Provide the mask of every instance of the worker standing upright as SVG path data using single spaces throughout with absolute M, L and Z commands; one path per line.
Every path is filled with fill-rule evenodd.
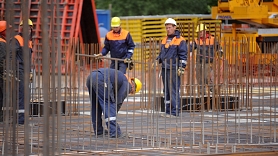
M 19 33 L 12 38 L 11 44 L 14 43 L 16 43 L 14 45 L 10 45 L 11 49 L 11 55 L 13 51 L 14 53 L 15 51 L 16 63 L 16 72 L 19 77 L 18 78 L 19 83 L 18 94 L 18 101 L 19 105 L 18 110 L 18 124 L 24 124 L 24 115 L 25 111 L 24 106 L 24 98 L 26 98 L 24 95 L 24 72 L 28 72 L 30 74 L 30 78 L 32 75 L 30 71 L 24 71 L 24 64 L 28 64 L 31 68 L 32 49 L 32 38 L 33 26 L 33 22 L 29 19 L 28 18 L 29 32 L 29 36 L 28 40 L 29 40 L 28 44 L 29 50 L 27 54 L 30 59 L 30 62 L 24 62 L 24 55 L 27 53 L 24 53 L 23 48 L 24 44 L 23 33 L 22 35 L 23 29 L 23 21 L 20 22 Z
M 109 68 L 101 68 L 92 72 L 87 78 L 86 85 L 89 91 L 90 98 L 92 106 L 91 109 L 92 122 L 94 131 L 97 136 L 105 134 L 104 129 L 102 125 L 102 112 L 104 115 L 106 124 L 109 129 L 109 133 L 111 138 L 115 138 L 124 137 L 119 126 L 116 121 L 117 112 L 119 111 L 123 102 L 128 95 L 129 94 L 133 94 L 139 92 L 142 86 L 142 84 L 139 79 L 135 78 L 129 78 L 121 72 L 117 70 Z
M 4 75 L 5 77 L 4 73 L 5 67 L 4 67 L 6 55 L 6 21 L 0 21 L 0 122 L 4 121 L 3 120 L 3 111 L 4 97 Z
M 126 69 L 128 68 L 128 64 L 132 63 L 132 58 L 134 51 L 135 45 L 132 38 L 130 34 L 127 30 L 121 28 L 121 21 L 119 17 L 113 17 L 111 20 L 111 24 L 112 30 L 107 33 L 104 42 L 104 48 L 103 48 L 101 53 L 96 55 L 97 56 L 103 56 L 107 55 L 110 50 L 111 57 L 114 58 L 120 59 L 124 59 L 124 61 L 118 61 L 117 67 L 115 60 L 112 60 L 111 63 L 110 68 L 114 69 L 119 70 L 125 74 L 126 74 Z
M 216 41 L 215 43 L 215 38 L 211 34 L 207 33 L 207 28 L 205 24 L 202 23 L 198 25 L 196 29 L 196 33 L 198 33 L 198 36 L 193 43 L 195 44 L 190 46 L 191 51 L 193 51 L 193 49 L 197 49 L 196 58 L 196 77 L 198 85 L 199 85 L 198 90 L 201 95 L 206 94 L 206 88 L 208 88 L 207 92 L 212 91 L 213 91 L 213 86 L 211 85 L 213 80 L 213 76 L 210 76 L 211 73 L 213 73 L 212 62 L 213 64 L 216 47 L 217 48 L 221 51 L 220 47 L 218 45 Z
M 171 18 L 168 18 L 165 22 L 165 27 L 167 32 L 167 36 L 162 40 L 159 56 L 158 55 L 157 59 L 161 64 L 162 62 L 162 77 L 164 88 L 163 90 L 165 95 L 166 115 L 166 117 L 175 116 L 179 116 L 180 110 L 180 84 L 181 86 L 180 77 L 183 73 L 184 75 L 185 68 L 187 64 L 187 48 L 185 39 L 180 35 L 180 31 L 176 30 L 177 24 L 175 20 Z

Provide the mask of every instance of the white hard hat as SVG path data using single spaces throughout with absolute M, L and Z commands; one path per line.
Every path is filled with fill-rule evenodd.
M 176 26 L 177 25 L 175 20 L 173 18 L 169 18 L 165 21 L 165 25 L 168 24 L 172 24 Z

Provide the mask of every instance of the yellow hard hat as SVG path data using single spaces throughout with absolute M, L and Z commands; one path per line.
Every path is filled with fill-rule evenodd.
M 6 21 L 0 21 L 0 32 L 2 32 L 6 30 Z
M 141 90 L 142 86 L 142 84 L 140 80 L 136 78 L 132 78 L 135 83 L 135 93 L 137 93 Z
M 120 18 L 118 17 L 113 17 L 111 20 L 111 27 L 119 27 L 121 23 Z
M 196 29 L 196 32 L 201 32 L 199 31 L 207 30 L 207 27 L 202 23 L 198 25 Z
M 29 26 L 33 26 L 33 22 L 29 19 L 28 20 L 28 24 Z M 20 26 L 24 25 L 23 24 L 23 19 L 20 23 Z

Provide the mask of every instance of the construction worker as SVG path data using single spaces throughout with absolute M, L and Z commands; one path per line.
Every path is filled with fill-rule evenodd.
M 91 111 L 93 127 L 96 136 L 102 135 L 106 133 L 102 125 L 102 120 L 101 115 L 104 114 L 106 124 L 109 129 L 109 133 L 111 138 L 115 138 L 124 137 L 119 126 L 116 121 L 116 115 L 120 108 L 124 100 L 129 94 L 133 94 L 139 92 L 143 84 L 136 78 L 127 78 L 127 76 L 121 72 L 117 70 L 109 68 L 101 68 L 92 72 L 88 77 L 86 83 L 87 88 L 88 88 L 91 101 L 92 105 L 92 109 Z
M 162 40 L 159 56 L 157 58 L 158 62 L 163 64 L 162 65 L 162 74 L 161 72 L 164 88 L 163 90 L 165 95 L 166 114 L 163 115 L 167 117 L 174 116 L 179 116 L 180 108 L 180 84 L 181 86 L 180 77 L 183 73 L 184 75 L 185 68 L 187 64 L 187 48 L 185 39 L 181 36 L 179 31 L 177 29 L 176 31 L 177 24 L 175 20 L 171 18 L 168 18 L 165 22 L 165 27 L 167 32 L 167 36 Z
M 128 31 L 121 28 L 121 22 L 119 17 L 113 17 L 111 20 L 111 24 L 112 30 L 107 33 L 104 42 L 104 48 L 103 48 L 101 53 L 96 55 L 98 57 L 107 55 L 110 50 L 111 57 L 113 58 L 124 59 L 124 61 L 118 61 L 117 67 L 114 59 L 111 62 L 110 68 L 119 70 L 125 74 L 126 74 L 126 70 L 127 68 L 131 69 L 133 68 L 128 66 L 130 65 L 133 66 L 132 59 L 133 54 L 135 46 L 135 45 L 131 36 L 129 32 Z
M 212 91 L 213 86 L 209 86 L 210 83 L 211 85 L 212 79 L 210 78 L 210 74 L 213 73 L 211 64 L 213 63 L 214 55 L 215 39 L 213 36 L 208 33 L 207 32 L 207 28 L 205 24 L 202 23 L 198 25 L 196 29 L 196 33 L 198 33 L 198 36 L 193 43 L 194 43 L 194 47 L 193 49 L 193 44 L 191 44 L 191 51 L 197 48 L 196 61 L 196 77 L 198 85 L 199 85 L 198 90 L 201 95 L 205 95 L 206 93 L 206 86 L 208 87 L 209 91 Z
M 19 75 L 18 79 L 19 83 L 18 98 L 19 105 L 18 110 L 18 124 L 24 124 L 24 111 L 25 113 L 24 106 L 24 71 L 24 64 L 27 63 L 31 68 L 32 49 L 32 38 L 33 26 L 33 22 L 29 19 L 28 18 L 29 32 L 29 42 L 28 48 L 29 46 L 29 52 L 26 54 L 28 54 L 30 58 L 30 62 L 24 62 L 24 60 L 23 53 L 24 55 L 23 48 L 24 44 L 23 33 L 23 21 L 20 22 L 19 33 L 13 38 L 12 39 L 11 43 L 15 43 L 15 44 L 10 46 L 11 48 L 11 55 L 13 51 L 14 53 L 15 51 L 16 65 L 17 74 L 15 75 Z M 32 76 L 32 74 L 31 73 L 30 76 L 30 80 Z M 31 72 L 29 71 L 25 71 L 29 73 Z
M 3 99 L 4 97 L 3 93 L 5 92 L 4 89 L 4 63 L 6 56 L 6 21 L 0 21 L 0 122 L 3 122 L 3 111 L 2 106 L 3 108 Z

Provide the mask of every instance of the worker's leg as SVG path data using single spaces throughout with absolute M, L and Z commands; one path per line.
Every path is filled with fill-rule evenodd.
M 103 134 L 102 116 L 102 111 L 101 107 L 98 102 L 96 98 L 96 94 L 94 90 L 92 90 L 91 97 L 92 101 L 91 99 L 92 106 L 91 110 L 92 120 L 94 131 L 96 135 L 100 135 Z
M 210 73 L 211 71 L 210 66 L 207 62 L 204 67 L 204 79 L 206 86 L 210 81 Z
M 115 67 L 115 60 L 111 60 L 110 68 L 113 69 L 118 69 L 116 68 Z
M 24 73 L 25 72 L 21 71 L 19 73 L 19 87 L 18 91 L 19 99 L 18 103 L 19 101 L 18 114 L 18 124 L 24 124 L 24 111 L 25 113 L 24 104 L 24 97 L 25 99 L 24 94 Z
M 163 84 L 164 89 L 163 87 L 164 97 L 164 101 L 166 108 L 166 114 L 170 114 L 170 90 L 169 92 L 170 88 L 169 83 L 170 79 L 170 75 L 169 74 L 170 70 L 168 69 L 165 70 L 165 68 L 162 68 L 162 73 L 161 71 Z
M 178 116 L 179 116 L 180 108 L 180 76 L 177 76 L 177 74 L 176 70 L 172 70 L 170 74 L 172 75 L 171 78 L 171 88 L 172 86 L 171 91 L 171 115 Z
M 213 89 L 212 84 L 212 80 L 210 75 L 211 73 L 212 68 L 211 68 L 209 63 L 206 63 L 204 67 L 204 78 L 205 84 L 208 88 L 208 91 L 212 91 L 212 87 Z
M 204 72 L 205 70 L 202 64 L 202 63 L 197 60 L 196 63 L 196 77 L 198 85 L 198 92 L 201 94 L 205 94 L 205 83 L 206 79 L 205 81 L 205 76 Z
M 117 106 L 115 102 L 114 93 L 113 88 L 111 83 L 104 83 L 106 84 L 100 83 L 98 86 L 98 100 L 104 114 L 106 124 L 109 130 L 110 136 L 111 137 L 116 137 L 121 135 L 121 131 L 119 126 L 116 121 L 116 114 L 117 114 L 116 110 Z M 98 81 L 102 81 L 104 80 L 100 80 Z
M 96 72 L 93 72 L 87 79 L 86 85 L 88 89 L 90 97 L 91 104 L 91 112 L 93 128 L 96 135 L 100 135 L 103 134 L 102 117 L 101 119 L 102 114 L 102 110 L 101 107 L 98 102 L 96 98 L 97 97 L 96 94 L 94 87 L 98 86 L 97 85 L 97 81 Z
M 118 70 L 124 73 L 125 75 L 126 73 L 126 69 L 127 71 L 128 64 L 123 62 L 124 61 L 119 61 L 118 64 L 119 62 L 118 67 L 119 67 Z
M 105 108 L 104 115 L 105 117 L 105 121 L 107 126 L 110 131 L 109 134 L 110 132 L 110 137 L 116 137 L 121 135 L 121 132 L 120 127 L 117 123 L 116 119 L 117 115 L 116 116 L 117 112 L 116 109 L 117 105 L 111 101 L 109 102 L 104 102 L 106 103 Z

